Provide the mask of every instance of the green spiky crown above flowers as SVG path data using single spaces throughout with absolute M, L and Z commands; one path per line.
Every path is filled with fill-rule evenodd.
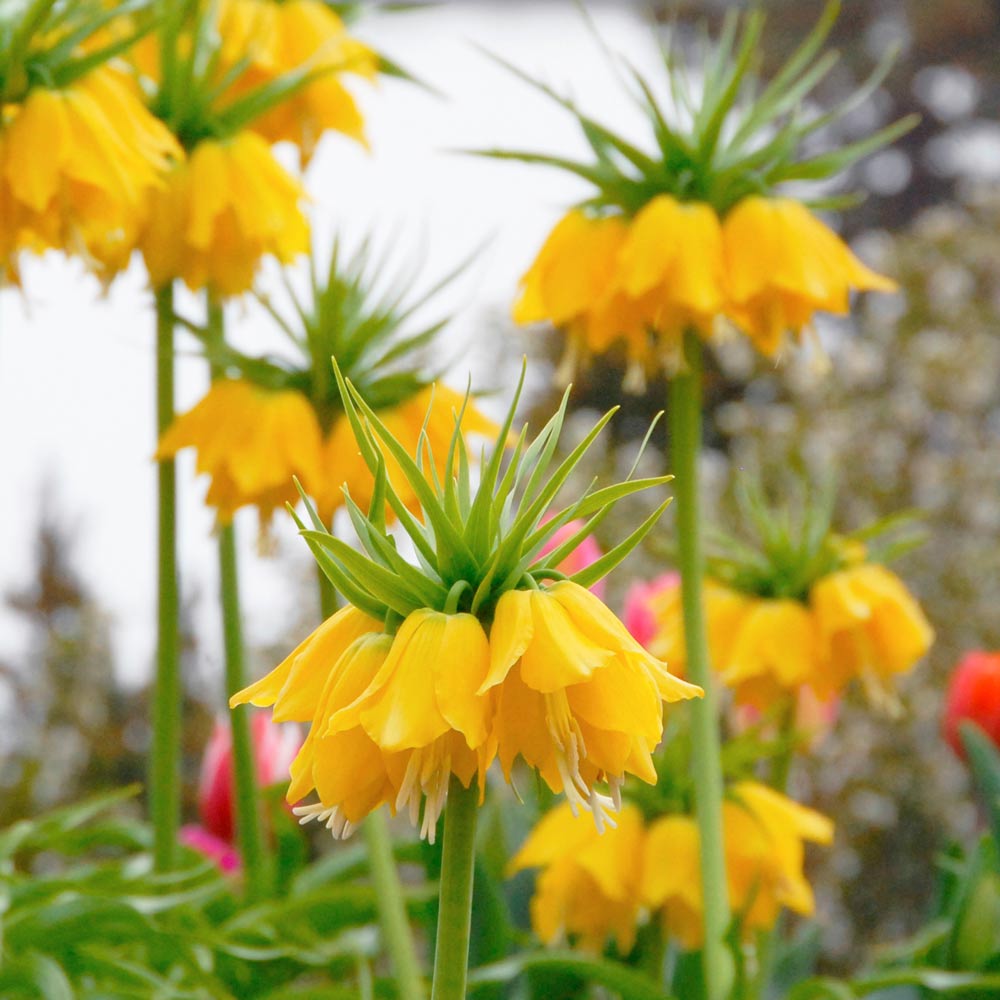
M 350 603 L 375 618 L 397 623 L 415 610 L 428 608 L 448 613 L 469 612 L 488 622 L 499 596 L 513 589 L 535 589 L 543 579 L 566 579 L 556 567 L 603 521 L 621 499 L 668 482 L 671 476 L 637 479 L 602 488 L 591 487 L 571 506 L 549 513 L 558 493 L 616 410 L 608 411 L 567 457 L 555 465 L 555 454 L 569 399 L 568 389 L 557 412 L 529 444 L 525 428 L 509 449 L 515 413 L 524 381 L 524 368 L 497 440 L 481 461 L 479 482 L 475 486 L 458 413 L 442 480 L 433 472 L 436 466 L 425 434 L 417 457 L 407 454 L 352 383 L 346 380 L 334 363 L 335 374 L 358 445 L 376 480 L 369 512 L 365 513 L 346 494 L 346 505 L 361 545 L 362 553 L 328 532 L 306 499 L 313 526 L 310 530 L 292 513 L 323 572 Z M 671 501 L 667 499 L 625 539 L 585 569 L 568 578 L 588 587 L 616 567 L 648 534 Z M 395 462 L 419 500 L 424 521 L 417 521 L 388 481 L 383 451 Z M 415 549 L 419 567 L 408 562 L 398 551 L 395 538 L 386 530 L 385 510 L 388 505 Z M 558 530 L 574 519 L 584 519 L 584 526 L 539 560 L 539 552 Z
M 125 15 L 134 15 L 150 10 L 150 0 L 129 0 L 112 6 L 93 0 L 35 0 L 31 2 L 0 0 L 0 105 L 23 101 L 32 87 L 62 88 L 125 51 L 150 29 L 151 24 L 114 37 L 105 44 L 96 44 L 94 39 L 113 22 Z
M 720 216 L 747 195 L 767 195 L 788 182 L 820 182 L 836 176 L 863 157 L 888 144 L 915 126 L 916 115 L 901 119 L 860 140 L 819 155 L 805 152 L 805 143 L 868 100 L 889 72 L 896 53 L 889 50 L 862 86 L 833 111 L 809 113 L 804 110 L 804 103 L 839 60 L 836 51 L 821 51 L 839 11 L 839 3 L 831 2 L 810 34 L 766 86 L 759 85 L 752 73 L 766 16 L 759 10 L 743 15 L 729 10 L 714 48 L 704 38 L 704 75 L 697 95 L 675 46 L 668 44 L 662 50 L 672 108 L 657 97 L 655 85 L 619 56 L 612 56 L 622 63 L 630 95 L 648 120 L 654 144 L 643 150 L 580 110 L 571 99 L 498 57 L 492 58 L 575 116 L 594 159 L 577 161 L 536 152 L 496 149 L 474 151 L 479 155 L 552 166 L 582 177 L 598 190 L 579 207 L 620 210 L 630 217 L 659 194 L 710 204 Z M 848 196 L 811 201 L 815 207 L 833 207 L 856 199 Z M 678 117 L 690 124 L 676 124 Z
M 424 324 L 415 322 L 415 315 L 428 306 L 465 270 L 464 262 L 424 292 L 414 291 L 414 282 L 402 277 L 390 287 L 377 279 L 388 271 L 388 261 L 373 255 L 368 239 L 351 256 L 344 253 L 339 240 L 334 241 L 327 266 L 320 268 L 315 251 L 309 257 L 308 286 L 304 295 L 296 291 L 286 271 L 280 272 L 290 309 L 282 309 L 271 296 L 259 294 L 257 298 L 292 348 L 293 358 L 247 355 L 224 343 L 207 342 L 206 348 L 212 361 L 269 390 L 294 390 L 309 398 L 325 431 L 344 410 L 340 391 L 330 364 L 331 358 L 371 408 L 381 410 L 399 405 L 418 394 L 440 377 L 447 364 L 428 369 L 427 360 L 451 317 L 444 316 Z

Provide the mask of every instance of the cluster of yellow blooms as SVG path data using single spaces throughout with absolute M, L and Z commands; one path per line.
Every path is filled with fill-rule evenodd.
M 329 525 L 336 510 L 344 504 L 344 488 L 363 509 L 371 503 L 374 480 L 358 449 L 350 424 L 343 414 L 337 415 L 325 433 L 310 398 L 296 390 L 272 390 L 241 379 L 218 379 L 194 408 L 179 416 L 161 438 L 156 458 L 167 459 L 188 446 L 197 449 L 197 472 L 211 477 L 206 502 L 217 510 L 222 523 L 230 522 L 236 510 L 246 505 L 255 506 L 265 522 L 274 510 L 298 499 L 294 478 L 314 501 L 323 521 Z M 462 396 L 443 385 L 423 389 L 397 405 L 377 412 L 410 454 L 416 454 L 421 434 L 427 435 L 440 476 L 453 429 L 453 413 L 462 411 L 462 433 L 495 438 L 498 427 L 471 404 L 462 409 Z M 385 456 L 388 478 L 411 511 L 418 510 L 417 498 L 390 454 Z
M 626 772 L 654 784 L 657 776 L 650 756 L 662 736 L 662 704 L 698 696 L 701 689 L 676 678 L 633 639 L 610 610 L 592 593 L 569 580 L 536 589 L 507 591 L 498 600 L 492 622 L 485 626 L 475 615 L 420 609 L 409 614 L 394 635 L 384 631 L 382 623 L 349 606 L 332 616 L 268 675 L 235 696 L 231 703 L 273 707 L 274 720 L 311 722 L 308 737 L 293 765 L 288 798 L 293 804 L 315 789 L 320 804 L 296 808 L 300 816 L 320 818 L 337 836 L 345 836 L 364 816 L 382 804 L 405 811 L 416 825 L 425 799 L 421 835 L 433 839 L 452 773 L 467 787 L 478 773 L 480 793 L 485 793 L 485 772 L 498 756 L 507 780 L 517 757 L 536 770 L 554 792 L 564 792 L 572 809 L 587 808 L 601 828 L 608 811 L 619 803 L 619 791 Z M 608 782 L 611 798 L 598 791 L 598 782 Z
M 707 581 L 704 592 L 708 638 L 712 662 L 724 684 L 733 689 L 736 701 L 764 709 L 805 687 L 810 689 L 824 702 L 838 695 L 854 678 L 860 681 L 872 701 L 885 707 L 893 706 L 892 680 L 911 669 L 933 642 L 933 630 L 916 600 L 896 575 L 880 564 L 847 565 L 814 581 L 805 602 L 789 598 L 766 598 L 738 591 L 716 581 Z M 668 588 L 651 599 L 652 610 L 657 619 L 657 629 L 648 647 L 682 672 L 685 659 L 683 626 L 679 588 Z
M 378 68 L 378 56 L 348 35 L 340 18 L 321 0 L 227 0 L 192 10 L 192 23 L 176 35 L 172 59 L 193 74 L 201 63 L 214 69 L 204 80 L 194 78 L 170 108 L 160 33 L 147 32 L 126 52 L 61 86 L 34 83 L 4 104 L 0 128 L 0 206 L 5 221 L 0 238 L 0 269 L 16 279 L 18 252 L 57 249 L 80 256 L 97 272 L 109 277 L 126 266 L 134 249 L 142 251 L 154 288 L 178 278 L 223 297 L 248 291 L 262 256 L 272 255 L 285 264 L 308 249 L 308 224 L 302 210 L 306 191 L 273 157 L 270 142 L 294 141 L 307 162 L 322 132 L 334 129 L 364 142 L 363 120 L 341 77 L 348 72 L 373 80 Z M 110 23 L 96 15 L 94 30 L 69 57 L 91 54 L 107 41 L 107 52 L 116 54 L 140 16 L 133 11 Z M 276 97 L 260 104 L 260 113 L 237 126 L 227 127 L 225 113 L 257 97 L 270 85 Z M 180 120 L 204 99 L 209 104 L 191 129 Z M 195 50 L 206 43 L 219 47 L 209 58 Z M 200 30 L 202 18 L 215 17 L 214 31 Z M 152 113 L 143 98 L 150 91 Z
M 61 89 L 32 88 L 21 101 L 4 105 L 0 127 L 0 268 L 16 277 L 16 254 L 22 250 L 40 252 L 51 248 L 82 256 L 98 271 L 112 273 L 126 264 L 135 245 L 151 194 L 164 186 L 164 175 L 172 161 L 181 155 L 180 147 L 167 128 L 147 111 L 133 85 L 109 68 L 100 66 Z
M 625 956 L 634 946 L 638 926 L 658 915 L 665 934 L 689 951 L 702 944 L 702 887 L 692 874 L 699 869 L 699 835 L 695 819 L 686 815 L 664 815 L 647 822 L 638 807 L 626 802 L 616 819 L 617 827 L 598 835 L 591 824 L 578 820 L 564 804 L 545 815 L 510 862 L 508 874 L 531 868 L 541 868 L 531 904 L 532 926 L 543 941 L 550 944 L 572 940 L 587 950 L 600 952 L 612 936 L 619 953 Z M 803 871 L 804 843 L 831 844 L 834 825 L 825 817 L 759 782 L 743 781 L 733 785 L 723 805 L 723 829 L 728 893 L 744 939 L 773 927 L 783 906 L 808 917 L 814 910 L 814 896 Z
M 593 215 L 578 209 L 567 214 L 552 231 L 522 283 L 522 292 L 513 312 L 518 323 L 548 321 L 565 329 L 579 354 L 603 353 L 622 339 L 631 361 L 649 370 L 658 361 L 676 369 L 683 331 L 693 329 L 706 338 L 719 330 L 723 316 L 747 334 L 757 349 L 770 356 L 779 350 L 787 333 L 799 335 L 818 311 L 847 314 L 850 290 L 894 290 L 895 284 L 864 266 L 837 236 L 799 202 L 785 198 L 745 197 L 720 219 L 711 204 L 681 201 L 664 193 L 653 198 L 631 218 L 619 213 Z

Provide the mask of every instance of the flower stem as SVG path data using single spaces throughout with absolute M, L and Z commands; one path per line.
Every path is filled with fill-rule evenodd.
M 732 958 L 724 942 L 729 920 L 726 874 L 722 833 L 722 797 L 723 793 L 717 699 L 710 669 L 703 604 L 704 561 L 701 538 L 698 461 L 701 446 L 702 400 L 702 366 L 701 345 L 696 335 L 688 333 L 685 338 L 687 370 L 671 380 L 669 404 L 673 464 L 676 477 L 677 526 L 687 670 L 688 679 L 704 688 L 705 698 L 691 701 L 693 773 L 700 844 L 704 931 L 703 961 L 707 1000 L 722 1000 L 730 993 L 733 975 Z
M 180 771 L 181 689 L 179 651 L 179 606 L 176 547 L 176 471 L 173 459 L 163 459 L 158 464 L 158 627 L 156 673 L 152 709 L 152 756 L 150 770 L 150 804 L 154 833 L 154 863 L 158 871 L 168 871 L 176 861 L 180 806 Z M 174 420 L 174 320 L 172 283 L 156 289 L 156 413 L 158 438 Z
M 385 947 L 391 958 L 398 997 L 402 1000 L 424 1000 L 425 994 L 419 962 L 417 958 L 401 885 L 393 854 L 391 840 L 384 812 L 378 809 L 365 818 L 363 825 L 371 874 L 375 888 L 377 904 Z
M 233 755 L 234 799 L 237 837 L 245 874 L 248 899 L 257 900 L 266 897 L 269 891 L 270 862 L 263 830 L 248 711 L 230 712 Z M 247 685 L 238 580 L 238 569 L 235 526 L 231 523 L 220 527 L 218 533 L 218 564 L 224 647 L 226 700 Z M 220 305 L 209 297 L 207 341 L 210 352 L 225 342 L 224 316 Z M 223 374 L 218 361 L 210 354 L 210 372 L 213 380 Z
M 461 1000 L 465 999 L 470 934 L 476 824 L 478 809 L 478 791 L 474 782 L 466 790 L 456 776 L 451 777 L 445 816 L 442 870 L 440 880 L 440 898 L 432 993 L 432 1000 Z
M 399 1000 L 424 1000 L 425 994 L 420 967 L 414 944 L 400 879 L 397 870 L 387 823 L 383 811 L 375 811 L 366 818 L 363 825 L 371 873 L 376 892 L 376 899 L 384 943 L 392 961 Z M 322 618 L 326 620 L 337 611 L 336 592 L 328 579 L 317 566 L 317 574 Z

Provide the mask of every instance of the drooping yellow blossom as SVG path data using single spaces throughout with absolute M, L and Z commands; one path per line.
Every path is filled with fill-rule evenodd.
M 531 903 L 531 925 L 545 944 L 561 944 L 571 939 L 582 948 L 599 953 L 613 935 L 619 954 L 627 954 L 633 947 L 642 904 L 643 852 L 644 831 L 642 815 L 636 806 L 626 802 L 616 817 L 616 826 L 600 833 L 587 817 L 574 813 L 569 803 L 563 803 L 545 815 L 507 866 L 508 876 L 529 868 L 542 868 Z
M 496 751 L 490 736 L 491 697 L 478 691 L 489 667 L 489 645 L 485 631 L 475 616 L 422 610 L 409 614 L 394 637 L 377 633 L 378 625 L 352 608 L 336 614 L 266 678 L 232 698 L 231 704 L 275 705 L 274 719 L 290 719 L 307 713 L 313 726 L 293 766 L 289 800 L 293 803 L 316 788 L 320 804 L 300 807 L 300 816 L 320 818 L 340 837 L 380 803 L 407 810 L 415 824 L 425 803 L 421 834 L 433 840 L 437 821 L 445 803 L 450 776 L 456 774 L 467 788 L 477 771 L 483 777 Z M 345 649 L 344 639 L 355 639 Z
M 717 662 L 722 682 L 734 690 L 736 701 L 764 710 L 773 705 L 786 693 L 795 691 L 814 682 L 819 658 L 819 646 L 814 618 L 802 603 L 787 599 L 759 599 L 746 602 L 744 613 L 732 633 L 726 651 Z
M 821 579 L 812 588 L 809 599 L 816 621 L 822 649 L 822 668 L 814 684 L 821 698 L 837 692 L 855 676 L 860 679 L 870 697 L 889 706 L 894 702 L 890 686 L 893 676 L 907 672 L 926 653 L 933 641 L 934 633 L 918 603 L 898 577 L 883 565 L 868 564 L 846 568 Z
M 149 219 L 139 240 L 153 287 L 160 287 L 175 279 L 183 279 L 193 291 L 205 288 L 222 297 L 248 292 L 263 257 L 270 256 L 285 264 L 308 251 L 309 226 L 301 208 L 306 195 L 300 183 L 279 164 L 265 140 L 253 132 L 243 131 L 228 139 L 204 139 L 191 150 L 188 160 L 177 165 L 168 176 L 166 186 L 153 197 Z
M 212 478 L 205 502 L 217 509 L 221 523 L 228 523 L 240 506 L 256 506 L 265 521 L 276 508 L 299 499 L 293 476 L 314 501 L 324 522 L 329 524 L 335 511 L 344 504 L 343 486 L 347 487 L 354 502 L 366 510 L 371 500 L 374 480 L 361 456 L 347 420 L 342 415 L 335 418 L 329 432 L 324 435 L 316 411 L 307 397 L 296 390 L 267 390 L 242 379 L 218 379 L 195 407 L 178 417 L 162 436 L 156 455 L 157 459 L 171 458 L 184 448 L 193 447 L 197 450 L 196 471 Z M 422 390 L 402 404 L 379 413 L 408 451 L 415 454 L 422 428 L 433 449 L 439 475 L 444 471 L 454 414 L 462 410 L 462 397 L 442 385 Z M 463 433 L 496 436 L 496 425 L 470 404 L 463 413 Z M 387 474 L 409 507 L 418 509 L 415 495 L 391 455 L 386 455 Z
M 791 199 L 750 196 L 737 203 L 726 215 L 722 227 L 728 296 L 727 314 L 763 354 L 772 355 L 780 348 L 786 334 L 798 336 L 811 322 L 816 311 L 845 315 L 849 312 L 851 290 L 895 291 L 896 283 L 861 264 L 839 237 L 800 203 Z
M 228 523 L 240 506 L 254 504 L 266 520 L 276 508 L 298 499 L 293 476 L 310 485 L 322 477 L 322 435 L 315 412 L 306 397 L 295 391 L 272 391 L 259 388 L 244 380 L 221 379 L 214 381 L 206 395 L 193 408 L 178 417 L 161 438 L 156 456 L 160 460 L 172 457 L 187 446 L 197 448 L 196 472 L 212 477 L 206 501 L 217 509 L 221 522 Z
M 289 72 L 305 68 L 316 73 L 317 77 L 252 123 L 254 130 L 272 143 L 285 140 L 296 143 L 307 162 L 325 130 L 339 131 L 365 144 L 363 119 L 354 99 L 341 78 L 350 73 L 374 81 L 379 66 L 376 53 L 349 35 L 340 17 L 320 0 L 223 0 L 219 17 L 219 29 L 223 40 L 222 63 L 229 66 L 245 59 L 249 64 L 236 85 L 240 89 L 254 88 L 272 81 Z
M 715 211 L 704 203 L 682 203 L 667 195 L 659 195 L 647 203 L 631 220 L 622 215 L 591 217 L 578 209 L 566 215 L 552 231 L 531 268 L 522 279 L 522 294 L 514 309 L 514 319 L 521 324 L 546 320 L 565 328 L 577 348 L 587 353 L 603 353 L 621 338 L 632 361 L 649 368 L 651 359 L 668 360 L 678 352 L 681 333 L 689 326 L 708 336 L 725 306 L 721 229 Z
M 705 581 L 703 596 L 711 661 L 715 664 L 726 662 L 739 623 L 745 615 L 750 598 L 716 581 L 710 579 Z M 686 662 L 683 621 L 681 585 L 663 589 L 650 599 L 650 607 L 655 617 L 656 629 L 649 642 L 650 652 L 669 664 L 672 672 L 684 677 Z
M 723 805 L 724 847 L 729 897 L 744 936 L 772 928 L 783 906 L 807 917 L 815 911 L 814 895 L 803 871 L 805 841 L 825 845 L 832 843 L 833 825 L 826 817 L 757 782 L 746 781 L 735 784 Z M 702 942 L 702 889 L 699 875 L 700 855 L 698 828 L 693 818 L 685 816 L 666 816 L 651 823 L 644 845 L 643 900 L 650 910 L 661 911 L 665 930 L 687 950 L 699 948 Z
M 22 102 L 4 107 L 0 134 L 0 196 L 4 209 L 1 244 L 10 267 L 9 255 L 19 249 L 38 250 L 53 248 L 81 255 L 97 272 L 112 274 L 126 265 L 147 212 L 151 194 L 164 187 L 163 177 L 172 162 L 182 159 L 181 150 L 167 129 L 146 110 L 128 82 L 107 67 L 99 67 L 62 89 L 32 88 Z
M 490 670 L 480 689 L 484 693 L 494 691 L 497 700 L 494 729 L 501 764 L 507 777 L 518 755 L 539 773 L 553 791 L 564 792 L 572 808 L 590 808 L 599 827 L 610 803 L 595 790 L 595 782 L 607 780 L 614 800 L 627 771 L 652 784 L 657 780 L 651 754 L 662 736 L 662 703 L 701 696 L 701 689 L 676 678 L 632 638 L 612 612 L 588 590 L 568 580 L 538 590 L 506 592 L 498 601 L 490 635 Z
M 708 580 L 703 588 L 711 665 L 739 704 L 765 711 L 787 696 L 797 696 L 807 688 L 824 704 L 839 695 L 851 680 L 859 678 L 872 700 L 891 708 L 890 679 L 908 671 L 927 652 L 934 634 L 919 606 L 900 579 L 882 565 L 856 562 L 863 554 L 854 553 L 855 563 L 819 578 L 810 588 L 807 600 L 763 598 Z M 651 651 L 671 664 L 673 671 L 684 673 L 684 629 L 679 587 L 660 592 L 650 604 L 656 618 L 656 631 L 649 644 Z

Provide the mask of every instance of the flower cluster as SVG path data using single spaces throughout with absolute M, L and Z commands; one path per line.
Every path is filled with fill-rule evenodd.
M 648 121 L 653 142 L 643 149 L 587 115 L 574 102 L 511 66 L 512 71 L 569 112 L 578 123 L 594 159 L 580 162 L 534 152 L 487 150 L 484 155 L 546 165 L 572 173 L 592 186 L 591 195 L 557 223 L 525 277 L 513 316 L 520 323 L 547 321 L 566 330 L 569 362 L 624 344 L 632 386 L 640 387 L 647 372 L 661 365 L 674 372 L 683 364 L 682 335 L 689 329 L 706 338 L 727 325 L 735 325 L 767 356 L 777 353 L 788 335 L 799 339 L 818 311 L 846 314 L 851 290 L 894 290 L 894 283 L 866 267 L 806 205 L 781 193 L 788 182 L 828 180 L 914 125 L 908 118 L 832 153 L 807 154 L 808 140 L 873 90 L 889 68 L 887 59 L 846 106 L 828 114 L 803 115 L 802 102 L 830 69 L 830 59 L 812 63 L 833 23 L 832 8 L 772 81 L 759 85 L 749 73 L 763 21 L 761 14 L 747 15 L 738 41 L 733 20 L 718 48 L 707 60 L 696 94 L 675 51 L 665 48 L 665 65 L 674 106 L 666 107 L 654 96 L 659 89 L 634 71 L 635 97 Z
M 96 271 L 107 277 L 126 265 L 145 215 L 149 194 L 163 187 L 165 171 L 183 154 L 167 128 L 147 111 L 132 81 L 105 63 L 117 47 L 101 47 L 98 38 L 108 16 L 83 3 L 63 10 L 50 3 L 25 6 L 19 13 L 5 14 L 0 39 L 0 218 L 0 273 L 17 279 L 17 254 L 55 249 L 79 255 Z
M 685 814 L 669 814 L 646 820 L 638 807 L 626 802 L 618 817 L 617 828 L 598 835 L 591 824 L 579 821 L 564 804 L 545 815 L 510 862 L 508 874 L 531 868 L 541 869 L 531 903 L 531 923 L 542 941 L 550 945 L 571 939 L 581 947 L 599 953 L 612 936 L 619 954 L 628 954 L 635 942 L 637 929 L 648 920 L 658 918 L 666 935 L 688 951 L 702 946 L 702 889 L 699 877 L 699 834 L 694 818 Z M 723 828 L 728 892 L 744 939 L 773 927 L 783 907 L 807 916 L 814 912 L 814 896 L 803 871 L 805 842 L 830 845 L 833 835 L 833 824 L 824 816 L 755 781 L 741 781 L 732 786 L 723 805 Z
M 337 372 L 346 415 L 376 482 L 367 516 L 345 491 L 345 499 L 365 554 L 329 534 L 314 514 L 314 530 L 302 530 L 322 569 L 350 603 L 321 626 L 270 674 L 233 698 L 232 704 L 274 705 L 274 719 L 309 721 L 309 735 L 292 768 L 291 802 L 316 789 L 318 804 L 297 807 L 304 819 L 317 818 L 341 836 L 381 803 L 406 812 L 431 839 L 452 779 L 468 787 L 476 776 L 483 794 L 486 770 L 497 757 L 508 781 L 518 758 L 537 772 L 553 791 L 564 793 L 572 809 L 590 809 L 599 828 L 618 803 L 625 774 L 656 782 L 651 753 L 662 737 L 662 703 L 699 696 L 701 689 L 673 677 L 587 588 L 621 560 L 652 528 L 665 504 L 620 545 L 567 579 L 556 569 L 623 497 L 666 482 L 666 477 L 631 481 L 594 491 L 543 521 L 555 496 L 612 413 L 607 414 L 568 459 L 550 468 L 568 399 L 530 446 L 523 430 L 501 476 L 520 386 L 474 491 L 463 439 L 461 412 L 455 414 L 443 475 L 427 478 L 419 459 L 438 467 L 426 437 L 412 457 L 356 389 Z M 403 560 L 384 524 L 388 504 L 420 556 L 420 569 Z M 393 459 L 420 503 L 422 521 L 413 517 L 387 475 L 383 450 Z M 539 559 L 546 542 L 575 516 L 587 519 L 574 535 Z
M 565 329 L 579 355 L 606 352 L 620 339 L 632 363 L 646 369 L 656 360 L 676 369 L 684 330 L 694 329 L 707 338 L 719 330 L 723 316 L 744 332 L 764 355 L 774 355 L 788 332 L 798 335 L 809 325 L 816 310 L 847 315 L 850 290 L 894 291 L 895 283 L 865 267 L 831 231 L 801 203 L 787 198 L 746 197 L 720 219 L 712 204 L 679 201 L 670 194 L 659 194 L 633 216 L 572 210 L 552 231 L 522 282 L 522 292 L 513 312 L 518 323 L 548 321 Z
M 899 577 L 873 556 L 863 543 L 833 535 L 819 510 L 809 512 L 796 532 L 791 521 L 763 508 L 761 497 L 746 495 L 743 511 L 756 522 L 764 542 L 760 553 L 743 547 L 743 555 L 709 559 L 714 576 L 705 582 L 703 597 L 712 663 L 723 683 L 733 689 L 736 702 L 764 710 L 806 689 L 824 703 L 838 696 L 852 680 L 859 680 L 872 701 L 891 711 L 894 707 L 893 679 L 910 670 L 929 649 L 935 635 L 921 608 Z M 657 623 L 646 644 L 681 670 L 684 659 L 684 632 L 679 587 L 665 587 L 648 599 L 648 609 Z M 872 538 L 879 526 L 865 533 Z M 738 551 L 728 540 L 729 551 Z
M 374 51 L 349 35 L 341 18 L 322 0 L 228 0 L 220 5 L 219 32 L 223 40 L 222 65 L 229 68 L 247 59 L 249 67 L 235 85 L 240 94 L 307 66 L 311 74 L 308 82 L 255 121 L 252 129 L 270 142 L 289 141 L 296 145 L 307 163 L 320 136 L 328 130 L 340 132 L 364 143 L 364 119 L 342 77 L 347 73 L 373 82 L 378 72 L 380 60 Z
M 224 345 L 207 343 L 208 353 L 230 376 L 217 379 L 206 394 L 192 409 L 178 417 L 162 436 L 156 457 L 166 458 L 189 446 L 197 449 L 197 471 L 212 478 L 206 499 L 226 524 L 243 505 L 255 505 L 265 523 L 275 509 L 297 499 L 296 480 L 315 504 L 323 523 L 330 525 L 335 511 L 344 505 L 344 486 L 362 509 L 371 503 L 374 483 L 341 402 L 340 390 L 328 367 L 333 356 L 408 455 L 417 454 L 424 439 L 436 460 L 435 473 L 442 475 L 454 427 L 453 413 L 462 412 L 462 434 L 495 437 L 498 430 L 494 422 L 452 390 L 421 374 L 422 360 L 444 322 L 408 331 L 406 323 L 417 303 L 393 288 L 380 295 L 370 274 L 385 270 L 361 251 L 347 264 L 336 245 L 322 278 L 313 260 L 308 298 L 301 298 L 289 289 L 293 305 L 285 315 L 270 300 L 264 301 L 267 313 L 291 342 L 295 357 L 289 361 L 250 357 Z M 410 512 L 419 512 L 418 498 L 390 453 L 382 449 L 388 478 Z

